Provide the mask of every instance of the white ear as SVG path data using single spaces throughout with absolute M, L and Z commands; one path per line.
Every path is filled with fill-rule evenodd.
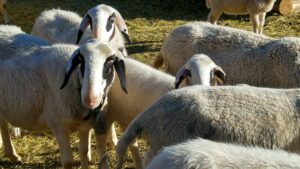
M 131 44 L 131 41 L 129 37 L 129 32 L 126 24 L 123 18 L 120 13 L 116 10 L 115 11 L 116 16 L 115 21 L 115 23 L 117 27 L 122 34 L 126 41 L 130 44 Z

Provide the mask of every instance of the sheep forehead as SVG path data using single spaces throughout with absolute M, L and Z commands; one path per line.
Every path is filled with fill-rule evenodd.
M 95 39 L 91 39 L 86 43 L 80 46 L 80 50 L 83 55 L 86 59 L 88 56 L 91 60 L 91 56 L 92 57 L 102 58 L 106 60 L 106 58 L 115 54 L 115 51 L 110 47 L 108 43 L 99 41 L 100 40 Z
M 196 70 L 200 71 L 209 70 L 215 67 L 216 66 L 215 64 L 208 56 L 204 55 L 196 55 L 192 57 L 187 63 L 185 67 L 185 68 L 193 70 L 197 71 Z
M 93 18 L 93 17 L 101 15 L 108 15 L 112 14 L 115 10 L 111 7 L 106 5 L 99 5 L 97 6 L 96 6 L 90 9 L 90 11 L 89 9 L 87 13 L 94 19 L 95 19 L 97 18 Z

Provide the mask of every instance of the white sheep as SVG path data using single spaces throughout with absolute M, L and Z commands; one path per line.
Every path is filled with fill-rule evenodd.
M 219 86 L 209 87 L 196 85 L 168 92 L 134 119 L 119 140 L 117 147 L 117 154 L 119 158 L 118 169 L 122 166 L 124 156 L 128 145 L 140 134 L 144 134 L 151 148 L 146 153 L 144 164 L 146 164 L 161 150 L 163 146 L 167 146 L 182 142 L 188 139 L 199 137 L 216 141 L 227 142 L 231 142 L 246 145 L 256 145 L 272 149 L 279 148 L 300 153 L 300 120 L 299 103 L 300 89 L 278 89 L 251 87 L 246 85 L 234 86 Z
M 0 13 L 3 13 L 4 23 L 7 24 L 9 23 L 9 16 L 7 10 L 7 0 L 0 0 Z
M 27 52 L 34 51 L 35 48 L 39 48 L 41 46 L 51 45 L 49 43 L 39 38 L 31 36 L 25 35 L 25 34 L 21 29 L 20 27 L 12 25 L 0 25 L 0 36 L 2 39 L 6 38 L 5 43 L 10 40 L 10 46 L 14 46 L 14 48 L 9 48 L 4 44 L 1 43 L 4 41 L 0 41 L 0 48 L 2 55 L 0 56 L 0 60 L 3 60 L 9 58 L 13 56 L 23 55 Z M 13 131 L 15 136 L 20 136 L 21 132 L 20 128 L 13 127 Z M 17 41 L 14 40 L 18 38 L 18 42 L 22 41 L 22 43 L 12 44 Z M 0 148 L 2 145 L 2 140 L 0 137 Z M 19 50 L 15 50 L 15 47 L 20 49 Z M 21 49 L 23 49 L 25 50 L 21 50 Z
M 122 17 L 119 12 L 115 9 L 106 5 L 102 4 L 89 9 L 83 19 L 77 14 L 73 12 L 58 9 L 46 10 L 37 18 L 34 24 L 31 34 L 35 35 L 47 40 L 52 43 L 61 43 L 80 44 L 86 42 L 88 39 L 95 38 L 105 41 L 109 41 L 113 47 L 119 50 L 127 57 L 127 54 L 124 43 L 123 36 L 125 37 L 127 41 L 131 43 L 129 37 L 128 33 L 128 29 Z M 91 30 L 88 29 L 90 26 Z
M 111 89 L 108 94 L 108 106 L 106 114 L 106 123 L 108 127 L 114 122 L 118 122 L 121 129 L 126 129 L 130 122 L 141 112 L 150 105 L 162 95 L 171 90 L 175 89 L 174 81 L 177 88 L 182 81 L 184 83 L 181 85 L 193 85 L 197 84 L 210 85 L 210 82 L 213 82 L 215 78 L 224 80 L 223 83 L 225 83 L 225 74 L 220 67 L 216 65 L 205 55 L 194 55 L 182 69 L 182 72 L 189 72 L 187 76 L 186 73 L 180 73 L 176 78 L 174 77 L 133 59 L 127 58 L 125 59 L 127 84 L 128 94 L 125 94 L 121 91 L 118 82 L 113 82 Z M 136 141 L 134 144 L 130 145 L 130 149 L 137 168 L 142 168 Z M 105 153 L 106 141 L 103 141 L 101 147 Z M 104 135 L 100 135 L 101 140 L 106 140 L 108 132 Z M 187 79 L 186 83 L 183 81 L 186 77 Z M 115 143 L 118 141 L 115 137 Z
M 0 123 L 5 155 L 9 157 L 12 161 L 20 161 L 20 156 L 16 153 L 8 132 L 8 122 L 15 126 L 29 130 L 37 130 L 41 131 L 50 129 L 55 136 L 60 150 L 61 160 L 63 168 L 72 168 L 72 152 L 69 141 L 69 134 L 75 131 L 79 131 L 80 143 L 79 151 L 82 168 L 88 168 L 88 158 L 90 158 L 87 149 L 89 141 L 89 130 L 94 126 L 93 121 L 84 121 L 84 116 L 89 113 L 89 109 L 93 109 L 97 107 L 101 108 L 103 102 L 110 85 L 114 78 L 113 66 L 115 67 L 121 80 L 123 89 L 126 90 L 124 71 L 125 66 L 122 57 L 116 56 L 114 50 L 106 43 L 100 42 L 96 40 L 90 40 L 79 47 L 72 45 L 65 45 L 61 44 L 50 46 L 43 46 L 32 51 L 19 56 L 12 56 L 11 58 L 0 61 L 1 76 L 0 89 L 2 94 L 0 100 Z M 21 44 L 14 46 L 16 44 L 25 42 L 20 38 L 15 38 L 13 43 L 5 38 L 0 37 L 1 44 L 10 49 L 25 51 Z M 2 55 L 5 51 L 0 50 L 0 55 Z M 73 71 L 77 72 L 70 76 Z M 80 69 L 75 68 L 80 65 Z M 60 91 L 60 87 L 65 89 Z
M 253 32 L 257 33 L 262 34 L 265 21 L 266 13 L 272 10 L 275 2 L 277 0 L 234 0 L 236 1 L 230 0 L 206 0 L 206 6 L 211 9 L 209 14 L 208 15 L 207 20 L 213 24 L 216 24 L 218 19 L 222 14 L 223 13 L 234 15 L 242 15 L 249 14 L 252 24 L 253 28 Z
M 209 140 L 198 138 L 182 143 L 168 147 L 165 147 L 152 161 L 145 169 L 156 169 L 160 168 L 167 169 L 205 169 L 228 168 L 242 169 L 257 168 L 266 168 L 289 169 L 295 169 L 300 168 L 300 156 L 296 154 L 290 153 L 280 150 L 273 150 L 265 149 L 258 147 L 245 147 L 243 146 L 225 143 L 215 142 Z
M 274 87 L 287 88 L 300 87 L 299 61 L 300 57 L 300 38 L 293 37 L 276 39 L 237 29 L 221 26 L 217 26 L 202 22 L 193 22 L 178 27 L 171 32 L 168 36 L 155 60 L 154 67 L 160 67 L 164 63 L 167 72 L 175 75 L 181 66 L 193 55 L 199 53 L 203 53 L 207 55 L 218 65 L 222 67 L 227 74 L 227 84 L 237 84 L 244 83 L 256 86 Z

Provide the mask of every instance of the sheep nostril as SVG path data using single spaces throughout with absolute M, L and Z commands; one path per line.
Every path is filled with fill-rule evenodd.
M 89 107 L 87 108 L 93 109 L 97 107 L 99 103 L 99 97 L 97 96 L 86 96 L 85 99 L 85 104 Z

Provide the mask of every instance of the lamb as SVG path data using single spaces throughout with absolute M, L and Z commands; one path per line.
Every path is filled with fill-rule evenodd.
M 300 87 L 299 61 L 300 57 L 300 38 L 292 37 L 288 37 L 279 39 L 275 39 L 245 31 L 227 27 L 212 25 L 208 23 L 198 22 L 194 22 L 180 26 L 172 31 L 167 38 L 155 60 L 154 65 L 157 68 L 165 64 L 166 71 L 174 76 L 179 69 L 190 57 L 197 53 L 203 53 L 209 56 L 217 65 L 221 66 L 228 75 L 227 78 L 227 84 L 235 85 L 236 84 L 244 83 L 255 86 L 282 88 L 291 88 Z
M 3 13 L 4 23 L 7 24 L 9 23 L 9 16 L 7 11 L 7 7 L 6 3 L 7 5 L 7 0 L 0 0 L 0 13 Z
M 300 152 L 300 122 L 299 101 L 300 89 L 278 89 L 251 87 L 246 85 L 234 86 L 220 86 L 208 87 L 199 85 L 184 88 L 169 92 L 163 96 L 136 117 L 131 123 L 119 140 L 117 147 L 117 154 L 119 159 L 117 168 L 121 168 L 127 146 L 140 134 L 144 134 L 150 146 L 150 148 L 145 155 L 144 164 L 148 164 L 152 157 L 158 153 L 163 147 L 175 144 L 190 139 L 198 137 L 215 141 L 236 143 L 244 145 L 255 145 L 273 149 L 279 148 L 295 152 Z
M 89 39 L 94 38 L 98 38 L 104 41 L 109 41 L 111 45 L 122 52 L 126 57 L 127 54 L 122 34 L 130 44 L 128 29 L 120 13 L 115 9 L 106 5 L 102 4 L 89 9 L 83 19 L 77 14 L 73 12 L 58 9 L 46 10 L 37 18 L 34 24 L 31 34 L 35 35 L 47 40 L 52 43 L 61 43 L 80 44 L 85 42 Z M 90 25 L 91 31 L 87 29 Z
M 207 20 L 213 24 L 216 24 L 219 18 L 223 12 L 227 14 L 236 15 L 240 15 L 249 14 L 252 24 L 253 28 L 253 32 L 257 33 L 262 34 L 265 21 L 266 13 L 272 10 L 275 2 L 276 0 L 240 0 L 235 1 L 229 0 L 206 0 L 206 6 L 211 9 L 209 14 L 208 15 Z
M 88 156 L 86 147 L 88 147 L 89 131 L 94 125 L 92 121 L 85 121 L 84 116 L 89 113 L 90 109 L 101 109 L 110 85 L 114 78 L 114 72 L 111 67 L 114 66 L 119 76 L 124 91 L 126 91 L 125 70 L 123 58 L 118 54 L 106 43 L 95 40 L 90 40 L 80 46 L 59 44 L 51 46 L 42 46 L 20 56 L 12 56 L 11 58 L 0 61 L 1 76 L 0 89 L 2 94 L 0 98 L 0 123 L 5 155 L 9 157 L 12 161 L 21 161 L 20 157 L 16 152 L 12 144 L 8 130 L 8 122 L 15 126 L 29 130 L 36 130 L 41 131 L 50 129 L 56 137 L 60 152 L 61 157 L 61 161 L 63 168 L 72 168 L 72 152 L 69 141 L 69 134 L 75 131 L 79 131 L 80 143 L 80 157 L 82 168 L 88 168 Z M 13 44 L 23 43 L 22 39 L 15 37 L 13 43 L 5 38 L 0 37 L 1 44 L 10 49 L 21 50 L 22 44 L 15 46 Z M 0 56 L 3 54 L 1 49 Z M 71 76 L 72 72 L 76 73 Z M 81 69 L 77 69 L 78 65 Z M 59 90 L 60 86 L 63 90 Z
M 157 70 L 149 66 L 130 58 L 125 58 L 125 63 L 127 68 L 126 73 L 128 94 L 124 94 L 119 88 L 119 84 L 115 81 L 112 85 L 111 89 L 108 94 L 108 107 L 106 111 L 105 119 L 107 126 L 111 126 L 113 122 L 117 121 L 121 129 L 126 129 L 130 122 L 142 111 L 162 95 L 167 92 L 174 89 L 174 81 L 176 80 L 176 86 L 193 85 L 197 84 L 210 85 L 211 81 L 216 78 L 221 79 L 225 80 L 225 74 L 220 67 L 216 65 L 205 55 L 197 55 L 191 58 L 184 68 L 184 72 L 189 72 L 188 77 L 184 77 L 184 73 L 181 74 L 175 78 L 172 76 Z M 130 145 L 130 149 L 137 168 L 142 168 L 136 141 L 134 144 Z M 107 133 L 99 136 L 103 140 L 107 140 Z M 102 141 L 102 147 L 104 153 L 106 146 L 106 141 Z M 184 78 L 188 78 L 186 82 L 183 81 Z M 115 138 L 115 143 L 118 141 Z
M 271 150 L 265 149 L 258 147 L 245 147 L 238 145 L 222 143 L 215 142 L 200 138 L 192 140 L 182 143 L 172 146 L 164 148 L 160 154 L 155 157 L 152 161 L 145 169 L 156 169 L 160 168 L 167 169 L 204 169 L 227 168 L 243 169 L 248 168 L 268 168 L 293 169 L 300 168 L 300 156 L 296 154 L 288 153 L 284 151 L 280 150 Z

